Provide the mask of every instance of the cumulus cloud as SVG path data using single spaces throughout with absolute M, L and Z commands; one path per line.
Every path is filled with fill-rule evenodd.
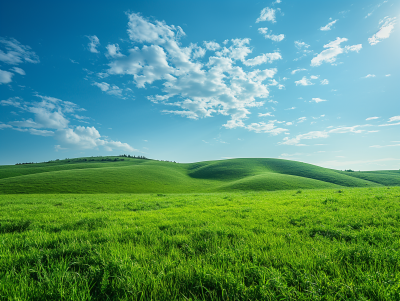
M 276 10 L 272 8 L 266 7 L 261 11 L 260 16 L 261 17 L 257 18 L 256 23 L 258 23 L 262 21 L 269 21 L 273 23 L 277 22 L 276 21 L 276 15 L 275 17 Z
M 97 48 L 100 44 L 98 37 L 95 35 L 91 36 L 87 36 L 90 42 L 88 43 L 89 51 L 93 53 L 99 53 L 99 50 L 98 52 Z
M 327 31 L 331 30 L 331 27 L 339 20 L 335 20 L 331 22 L 324 26 L 319 29 L 322 31 Z
M 349 46 L 347 46 L 344 48 L 341 47 L 340 44 L 349 40 L 346 38 L 340 38 L 338 37 L 337 39 L 323 46 L 325 49 L 311 60 L 311 66 L 319 66 L 324 62 L 330 63 L 334 63 L 336 61 L 336 57 L 340 54 L 344 53 L 345 52 L 354 51 L 358 52 L 362 48 L 361 44 Z
M 210 117 L 219 114 L 231 117 L 223 126 L 227 128 L 245 127 L 244 121 L 250 113 L 249 108 L 262 106 L 263 102 L 259 100 L 269 96 L 268 84 L 262 82 L 274 76 L 278 70 L 274 68 L 261 70 L 257 69 L 248 71 L 243 70 L 239 63 L 251 67 L 281 59 L 281 54 L 277 51 L 270 53 L 265 53 L 252 58 L 246 59 L 252 52 L 249 38 L 226 40 L 222 46 L 215 42 L 203 42 L 204 48 L 191 43 L 188 47 L 181 47 L 180 38 L 185 34 L 179 26 L 168 25 L 160 21 L 151 21 L 136 13 L 129 14 L 128 33 L 131 40 L 136 43 L 146 43 L 146 45 L 138 45 L 126 51 L 127 56 L 114 58 L 109 57 L 110 61 L 106 73 L 110 75 L 132 75 L 133 83 L 139 88 L 144 88 L 156 81 L 162 81 L 162 87 L 157 95 L 149 95 L 148 99 L 155 103 L 168 105 L 168 109 L 161 111 L 168 114 L 173 114 L 188 118 L 195 119 Z M 108 93 L 111 88 L 103 83 L 94 84 Z M 215 51 L 214 55 L 204 58 L 205 50 Z M 277 88 L 284 88 L 279 83 Z
M 12 121 L 7 124 L 0 123 L 0 129 L 6 128 L 22 132 L 27 132 L 33 135 L 47 136 L 51 136 L 58 140 L 60 144 L 56 149 L 65 149 L 69 148 L 82 149 L 89 149 L 101 146 L 107 150 L 118 149 L 130 151 L 134 150 L 130 145 L 117 141 L 111 141 L 101 136 L 95 127 L 87 127 L 70 125 L 69 114 L 74 117 L 81 119 L 87 119 L 87 117 L 76 115 L 75 112 L 84 111 L 84 109 L 73 103 L 68 101 L 63 101 L 57 98 L 39 95 L 37 93 L 36 97 L 40 99 L 39 101 L 25 102 L 20 98 L 16 97 L 0 101 L 0 105 L 5 106 L 12 106 L 18 108 L 24 113 L 33 115 L 33 118 Z
M 259 28 L 258 31 L 262 34 L 263 34 L 266 39 L 271 39 L 273 41 L 278 42 L 282 41 L 285 37 L 285 35 L 284 34 L 280 34 L 278 35 L 272 34 L 272 31 L 269 31 L 268 33 L 268 28 Z
M 400 121 L 400 116 L 394 116 L 390 118 L 389 121 L 389 122 Z
M 212 41 L 204 41 L 203 43 L 206 49 L 209 50 L 214 51 L 218 50 L 221 46 L 217 43 Z
M 120 49 L 118 44 L 110 44 L 106 46 L 107 51 L 109 56 L 114 58 L 116 57 L 120 57 L 124 56 L 124 55 L 120 53 Z M 98 52 L 97 49 L 96 51 Z M 92 50 L 91 52 L 93 52 Z
M 39 63 L 39 57 L 33 52 L 29 46 L 23 45 L 14 38 L 7 39 L 0 37 L 0 61 L 7 64 L 16 65 L 26 62 L 31 63 Z
M 2 84 L 6 84 L 11 82 L 12 81 L 12 77 L 14 74 L 12 72 L 6 71 L 0 69 L 0 85 Z
M 295 81 L 296 86 L 301 85 L 301 86 L 305 86 L 314 85 L 314 83 L 310 80 L 314 79 L 318 79 L 319 77 L 320 76 L 311 75 L 310 79 L 309 79 L 305 76 L 303 76 L 303 78 L 301 80 Z
M 389 37 L 393 30 L 396 22 L 396 17 L 390 18 L 387 16 L 379 22 L 380 28 L 372 37 L 368 39 L 368 41 L 371 45 L 375 45 L 382 41 L 383 40 L 389 38 Z
M 59 130 L 55 132 L 55 138 L 60 142 L 63 147 L 67 148 L 90 149 L 96 148 L 102 145 L 107 151 L 111 151 L 114 149 L 119 149 L 129 151 L 135 151 L 135 149 L 126 143 L 122 143 L 118 141 L 110 141 L 103 139 L 101 139 L 101 135 L 95 127 L 90 127 L 78 126 L 74 128 L 68 128 Z
M 325 85 L 329 84 L 329 80 L 325 79 L 324 79 L 322 80 L 321 81 L 321 85 Z

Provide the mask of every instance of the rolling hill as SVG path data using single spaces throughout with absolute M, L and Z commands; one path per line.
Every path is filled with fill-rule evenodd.
M 295 189 L 386 186 L 400 186 L 400 171 L 395 170 L 385 171 L 351 172 L 338 171 L 300 162 L 280 159 L 258 158 L 236 159 L 211 161 L 183 164 L 161 161 L 123 157 L 91 157 L 51 161 L 46 163 L 0 166 L 0 194 L 35 193 L 180 193 L 234 191 L 265 191 Z

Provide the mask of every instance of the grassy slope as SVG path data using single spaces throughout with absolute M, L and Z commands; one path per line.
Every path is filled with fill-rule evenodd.
M 335 300 L 400 300 L 400 187 L 375 187 L 296 191 L 153 195 L 137 194 L 0 195 L 0 300 L 294 300 L 298 301 Z
M 342 186 L 355 187 L 362 187 L 388 185 L 400 185 L 400 173 L 396 171 L 364 172 L 343 172 L 324 168 L 309 164 L 294 161 L 275 159 L 237 159 L 201 162 L 188 164 L 180 164 L 168 162 L 127 158 L 116 158 L 123 161 L 100 161 L 104 158 L 82 158 L 56 161 L 51 163 L 46 163 L 12 166 L 0 166 L 0 193 L 131 193 L 176 193 L 207 192 L 237 190 L 270 190 L 324 188 L 330 188 Z

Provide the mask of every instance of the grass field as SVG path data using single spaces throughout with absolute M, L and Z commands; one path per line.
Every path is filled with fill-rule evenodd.
M 168 194 L 84 194 L 0 195 L 0 300 L 400 300 L 400 187 L 369 187 L 363 188 L 345 188 L 259 192 Z
M 234 191 L 274 191 L 272 190 L 354 187 L 400 186 L 400 171 L 344 172 L 295 161 L 275 159 L 236 159 L 182 164 L 169 162 L 119 157 L 98 157 L 94 158 L 80 158 L 54 161 L 46 163 L 5 166 L 0 166 L 0 194 L 65 193 L 204 193 Z
M 299 162 L 275 159 L 236 159 L 185 164 L 123 157 L 97 157 L 60 160 L 47 163 L 0 166 L 0 300 L 400 300 L 400 186 L 400 170 L 362 172 L 337 171 Z

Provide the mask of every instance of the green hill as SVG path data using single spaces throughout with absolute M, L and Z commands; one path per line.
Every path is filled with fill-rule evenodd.
M 8 166 L 0 166 L 0 194 L 33 193 L 177 193 L 210 192 L 242 190 L 249 191 L 325 188 L 349 187 L 394 186 L 400 185 L 400 171 L 343 172 L 300 162 L 278 159 L 260 158 L 234 159 L 183 164 L 153 160 L 121 157 L 97 157 L 95 158 L 79 158 L 53 161 L 46 163 L 28 164 Z

